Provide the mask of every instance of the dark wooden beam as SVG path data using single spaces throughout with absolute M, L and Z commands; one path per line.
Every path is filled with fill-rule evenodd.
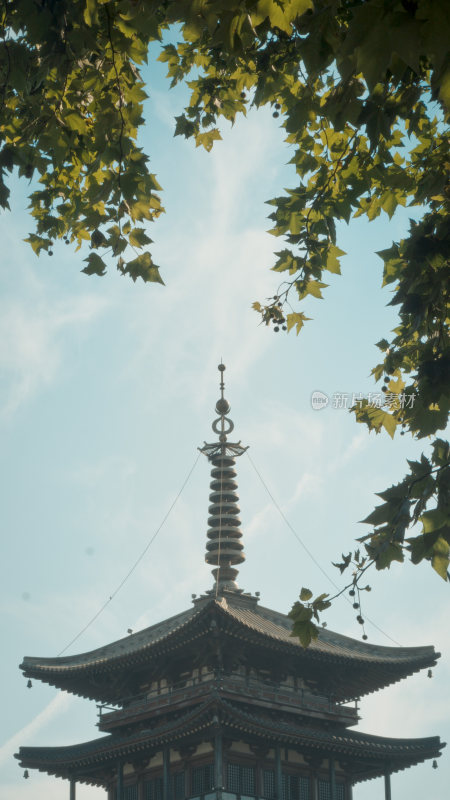
M 385 790 L 385 800 L 392 800 L 391 793 L 391 792 L 390 772 L 386 771 L 384 776 Z
M 281 749 L 279 745 L 276 745 L 275 750 L 275 796 L 276 800 L 283 800 L 282 779 L 281 754 Z
M 123 800 L 123 763 L 119 760 L 117 767 L 117 800 Z
M 330 756 L 329 759 L 329 770 L 330 792 L 330 796 L 331 800 L 337 800 L 336 780 L 335 767 L 335 762 L 334 757 Z
M 214 749 L 215 763 L 215 788 L 217 792 L 221 792 L 224 787 L 223 774 L 223 759 L 222 736 L 222 732 L 220 728 L 215 735 Z
M 318 782 L 317 773 L 315 770 L 311 772 L 310 778 L 311 800 L 318 800 Z
M 170 783 L 170 747 L 165 747 L 163 751 L 163 800 L 171 800 Z

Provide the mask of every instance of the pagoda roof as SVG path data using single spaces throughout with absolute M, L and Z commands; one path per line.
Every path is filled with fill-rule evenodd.
M 440 654 L 435 651 L 433 646 L 409 647 L 387 647 L 359 641 L 324 628 L 320 629 L 318 639 L 305 649 L 297 638 L 292 636 L 292 620 L 287 616 L 259 605 L 256 597 L 228 590 L 218 597 L 206 595 L 194 601 L 193 607 L 162 622 L 100 648 L 77 655 L 52 658 L 25 657 L 21 666 L 26 677 L 34 678 L 76 694 L 105 702 L 120 704 L 123 699 L 118 688 L 120 675 L 152 667 L 162 656 L 179 654 L 195 640 L 197 650 L 201 641 L 210 638 L 213 632 L 248 647 L 269 652 L 281 652 L 293 658 L 298 675 L 312 670 L 320 678 L 322 667 L 333 680 L 333 693 L 338 700 L 352 699 L 384 687 L 424 668 L 433 666 Z
M 62 777 L 76 776 L 77 780 L 102 785 L 106 769 L 119 758 L 123 760 L 148 757 L 154 750 L 168 744 L 176 748 L 178 741 L 185 743 L 188 735 L 200 741 L 220 724 L 224 731 L 239 738 L 243 735 L 272 746 L 276 742 L 284 746 L 297 747 L 307 754 L 328 757 L 330 753 L 350 766 L 355 781 L 376 777 L 384 773 L 387 761 L 391 771 L 398 771 L 431 758 L 438 758 L 444 745 L 438 737 L 410 739 L 387 738 L 344 729 L 336 732 L 285 719 L 274 713 L 249 712 L 217 695 L 174 719 L 163 721 L 157 726 L 125 735 L 111 734 L 75 746 L 53 747 L 21 747 L 16 756 L 22 767 L 33 768 Z

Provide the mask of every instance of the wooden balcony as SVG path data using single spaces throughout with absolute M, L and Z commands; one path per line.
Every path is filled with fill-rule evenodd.
M 145 721 L 169 712 L 178 712 L 203 702 L 215 691 L 224 698 L 250 706 L 272 709 L 291 714 L 324 720 L 347 727 L 357 724 L 358 718 L 357 708 L 337 703 L 333 698 L 315 694 L 308 690 L 237 675 L 215 675 L 211 672 L 211 676 L 204 676 L 200 679 L 190 679 L 128 699 L 121 709 L 114 710 L 107 706 L 98 706 L 99 714 L 98 728 L 105 732 Z

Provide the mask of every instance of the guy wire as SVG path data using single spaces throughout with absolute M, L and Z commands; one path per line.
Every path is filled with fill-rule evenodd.
M 179 491 L 155 532 L 141 553 L 113 592 L 100 608 L 88 622 L 70 642 L 66 646 L 63 650 L 58 653 L 58 657 L 62 655 L 93 623 L 101 614 L 115 597 L 127 581 L 142 560 L 160 532 L 188 482 L 195 468 L 200 457 L 200 452 L 196 458 L 183 483 Z
M 275 507 L 287 526 L 293 534 L 297 541 L 320 571 L 334 587 L 337 591 L 341 591 L 338 585 L 325 570 L 299 536 L 287 518 L 271 492 L 257 468 L 247 450 L 246 452 L 249 460 L 253 468 L 267 492 Z M 383 630 L 365 614 L 365 619 L 383 635 L 396 645 L 401 646 L 398 642 Z M 344 593 L 343 598 L 351 605 L 353 605 L 349 598 Z

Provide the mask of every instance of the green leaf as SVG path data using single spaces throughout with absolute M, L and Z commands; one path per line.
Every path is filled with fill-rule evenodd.
M 391 219 L 398 205 L 397 199 L 394 193 L 388 190 L 389 191 L 384 192 L 381 198 L 381 207 L 388 215 Z
M 308 647 L 313 639 L 317 639 L 319 631 L 316 625 L 312 622 L 313 610 L 304 606 L 301 602 L 297 601 L 293 606 L 288 616 L 293 620 L 293 625 L 291 635 L 293 637 L 298 637 L 303 647 Z
M 303 219 L 302 215 L 296 212 L 292 212 L 290 216 L 289 223 L 289 229 L 293 235 L 299 235 L 303 225 Z
M 88 26 L 98 23 L 98 0 L 85 0 L 84 20 Z
M 317 626 L 312 622 L 304 622 L 302 623 L 297 623 L 294 627 L 292 635 L 296 635 L 299 639 L 302 646 L 306 649 L 310 644 L 312 640 L 317 640 L 319 634 L 319 630 Z
M 197 133 L 195 137 L 196 142 L 196 146 L 203 146 L 208 153 L 212 148 L 215 141 L 222 139 L 220 132 L 216 128 L 209 131 L 201 133 Z
M 433 555 L 431 561 L 433 569 L 446 581 L 448 580 L 449 560 L 450 545 L 443 537 L 439 537 L 435 543 L 433 549 Z
M 82 134 L 87 133 L 88 129 L 85 119 L 78 113 L 74 111 L 69 113 L 64 116 L 64 122 L 69 128 L 78 132 Z
M 148 237 L 143 228 L 133 228 L 130 232 L 128 236 L 129 241 L 132 246 L 137 247 L 142 247 L 152 242 L 152 240 Z
M 433 445 L 433 463 L 437 465 L 442 466 L 449 464 L 450 460 L 450 447 L 449 442 L 445 441 L 441 439 L 436 439 Z
M 413 564 L 417 564 L 425 558 L 429 558 L 431 555 L 433 544 L 434 544 L 434 538 L 426 535 L 419 535 L 408 540 L 408 548 L 411 553 L 411 560 Z M 433 541 L 429 541 L 431 537 Z
M 38 255 L 40 254 L 41 250 L 48 250 L 51 245 L 51 240 L 45 238 L 34 234 L 30 234 L 24 241 L 30 244 L 34 252 Z
M 370 525 L 377 526 L 383 523 L 391 521 L 394 515 L 396 508 L 396 504 L 390 503 L 384 503 L 384 504 L 377 506 L 374 511 L 369 514 L 364 520 L 361 520 L 361 522 Z
M 310 600 L 313 595 L 313 593 L 308 589 L 303 587 L 301 590 L 300 595 L 300 600 L 302 601 L 306 601 Z
M 306 317 L 303 313 L 298 313 L 294 312 L 287 315 L 286 320 L 286 325 L 289 332 L 294 326 L 296 329 L 296 334 L 298 335 L 300 331 L 304 324 L 304 322 L 309 320 L 310 318 Z
M 104 234 L 100 230 L 96 229 L 91 233 L 91 247 L 100 247 L 105 245 L 107 240 Z
M 290 0 L 282 3 L 277 0 L 258 0 L 255 10 L 251 15 L 252 24 L 256 27 L 268 18 L 272 27 L 277 28 L 288 34 L 291 33 L 293 20 L 307 11 L 313 8 L 313 4 L 312 0 Z
M 341 274 L 340 266 L 339 257 L 345 255 L 346 253 L 335 245 L 330 245 L 328 250 L 326 264 L 326 268 L 329 272 L 337 274 Z
M 152 282 L 164 284 L 159 272 L 159 267 L 153 263 L 151 256 L 149 252 L 146 252 L 141 254 L 134 259 L 126 263 L 121 269 L 122 272 L 130 275 L 135 282 L 139 276 L 141 278 L 146 282 Z
M 176 125 L 175 129 L 174 136 L 183 135 L 187 138 L 191 137 L 195 134 L 196 130 L 195 124 L 188 120 L 184 114 L 179 116 L 175 117 Z
M 375 430 L 378 434 L 383 426 L 393 439 L 398 422 L 395 416 L 386 412 L 381 408 L 368 405 L 367 400 L 364 400 L 352 408 L 358 421 L 366 423 L 370 429 Z
M 306 621 L 311 621 L 313 613 L 312 609 L 307 607 L 301 602 L 297 601 L 293 606 L 290 612 L 289 611 L 289 616 L 293 619 L 295 623 L 302 623 Z
M 336 563 L 332 562 L 335 567 L 339 569 L 341 574 L 346 570 L 351 562 L 351 558 L 352 556 L 351 552 L 347 555 L 342 554 L 342 559 L 343 559 L 341 563 Z
M 153 174 L 149 174 L 148 177 L 149 182 L 151 189 L 155 190 L 156 191 L 161 191 L 162 187 L 161 186 L 157 180 L 155 175 Z
M 442 101 L 448 112 L 450 112 L 450 67 L 444 73 L 441 79 L 439 91 L 439 95 Z
M 319 620 L 319 612 L 323 611 L 331 606 L 331 602 L 328 600 L 329 594 L 323 593 L 313 600 L 313 605 L 314 615 L 317 620 Z
M 311 295 L 319 299 L 323 299 L 321 291 L 322 288 L 326 288 L 328 285 L 320 281 L 313 280 L 309 280 L 306 285 L 306 293 Z
M 377 570 L 388 569 L 393 561 L 404 562 L 404 557 L 402 547 L 400 544 L 395 543 L 391 543 L 386 545 L 384 549 L 375 557 L 375 565 Z
M 87 266 L 81 271 L 89 275 L 98 274 L 96 275 L 103 276 L 106 272 L 106 265 L 102 258 L 95 252 L 90 252 L 88 257 L 83 260 L 87 262 Z
M 444 526 L 449 524 L 449 514 L 442 510 L 438 508 L 426 512 L 419 518 L 422 523 L 424 533 L 433 533 L 439 530 Z

